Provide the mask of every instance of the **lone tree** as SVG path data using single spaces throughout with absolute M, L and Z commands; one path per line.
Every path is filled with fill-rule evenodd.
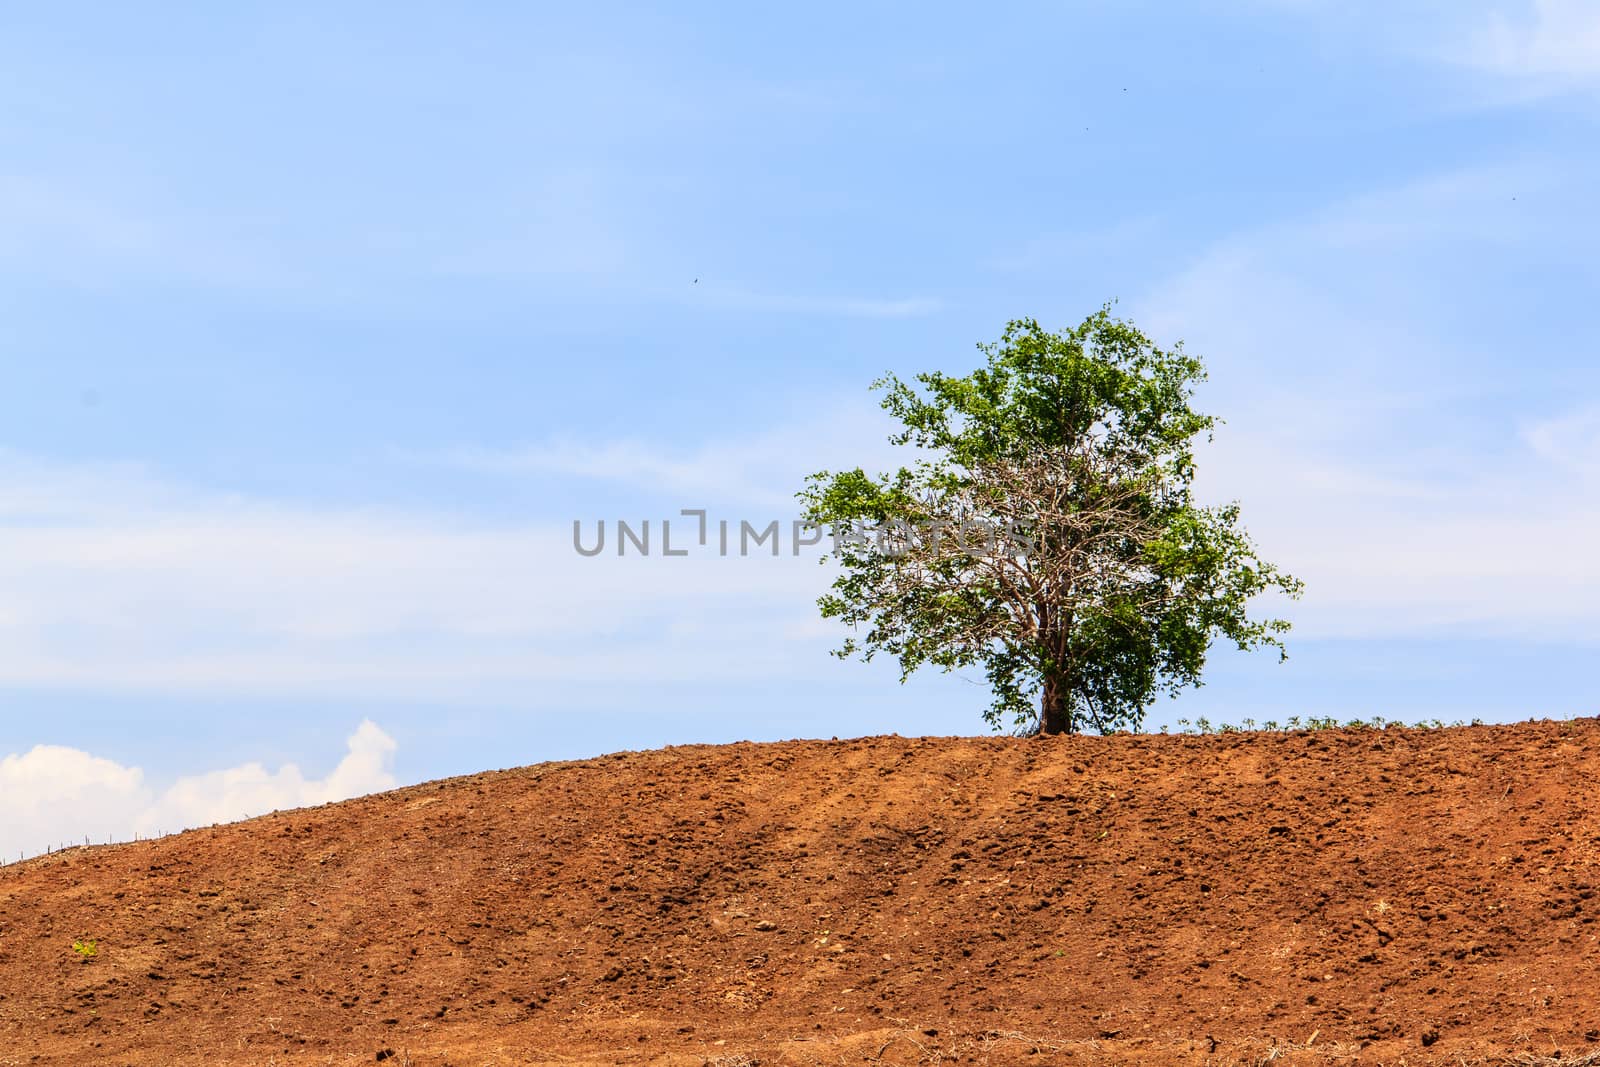
M 1244 650 L 1269 645 L 1283 654 L 1287 621 L 1247 617 L 1250 598 L 1272 589 L 1296 598 L 1302 584 L 1262 559 L 1239 522 L 1238 504 L 1204 508 L 1193 501 L 1194 441 L 1218 421 L 1191 408 L 1194 385 L 1206 377 L 1201 363 L 1177 346 L 1165 351 L 1106 307 L 1073 329 L 1052 334 L 1030 318 L 1009 323 L 997 344 L 979 346 L 987 364 L 966 377 L 921 373 L 915 387 L 890 374 L 877 382 L 884 408 L 904 425 L 890 442 L 917 449 L 911 466 L 877 477 L 856 470 L 812 475 L 800 496 L 807 521 L 833 530 L 832 552 L 843 572 L 818 605 L 853 631 L 836 656 L 894 654 L 905 677 L 926 663 L 950 670 L 982 664 L 995 693 L 985 718 L 998 729 L 1011 717 L 1020 731 L 1053 734 L 1138 728 L 1156 694 L 1198 685 L 1210 644 L 1221 636 Z

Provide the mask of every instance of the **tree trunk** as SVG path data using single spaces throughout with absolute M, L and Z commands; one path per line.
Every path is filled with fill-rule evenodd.
M 1043 679 L 1041 702 L 1040 733 L 1050 735 L 1076 732 L 1076 725 L 1073 719 L 1070 696 L 1070 688 L 1065 679 L 1048 676 Z

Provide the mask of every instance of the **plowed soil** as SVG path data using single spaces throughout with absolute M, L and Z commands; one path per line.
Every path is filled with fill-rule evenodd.
M 674 748 L 484 774 L 147 842 L 60 852 L 0 870 L 0 1064 L 90 1064 L 713 1064 L 1456 1064 L 1600 1058 L 1600 720 L 1492 727 L 1173 737 L 926 739 L 898 738 Z

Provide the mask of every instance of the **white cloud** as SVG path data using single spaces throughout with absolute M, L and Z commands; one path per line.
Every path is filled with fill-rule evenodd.
M 1522 435 L 1525 442 L 1541 458 L 1589 483 L 1600 481 L 1600 408 L 1589 407 L 1581 410 L 1532 422 L 1524 428 Z
M 0 174 L 0 259 L 25 256 L 37 258 L 39 250 L 66 247 L 74 253 L 97 255 L 116 260 L 141 260 L 153 254 L 163 236 L 149 219 L 118 209 L 94 197 L 79 194 L 60 182 L 38 180 L 23 175 Z
M 1429 635 L 1600 641 L 1600 561 L 1589 548 L 1600 525 L 1600 505 L 1578 487 L 1600 474 L 1600 416 L 1591 408 L 1561 413 L 1563 386 L 1541 389 L 1524 368 L 1514 378 L 1522 396 L 1505 395 L 1513 359 L 1497 340 L 1477 351 L 1471 343 L 1480 292 L 1503 300 L 1508 290 L 1499 272 L 1519 272 L 1526 252 L 1543 265 L 1580 252 L 1592 236 L 1567 210 L 1582 181 L 1562 182 L 1539 168 L 1513 167 L 1446 175 L 1360 198 L 1302 219 L 1234 236 L 1136 303 L 1136 319 L 1164 337 L 1183 336 L 1213 370 L 1205 401 L 1229 420 L 1201 460 L 1201 488 L 1213 499 L 1240 499 L 1247 524 L 1269 557 L 1307 581 L 1306 599 L 1287 609 L 1300 636 L 1372 638 Z M 1512 194 L 1533 188 L 1549 203 L 1520 227 L 1507 225 Z
M 447 463 L 482 472 L 518 476 L 548 475 L 625 484 L 657 492 L 679 494 L 687 505 L 708 497 L 752 501 L 793 510 L 792 492 L 801 483 L 793 480 L 787 493 L 774 487 L 785 483 L 761 477 L 770 470 L 770 441 L 756 440 L 735 444 L 725 443 L 680 450 L 637 439 L 590 442 L 565 439 L 556 442 L 511 449 L 458 449 L 446 457 Z
M 1487 101 L 1502 102 L 1509 91 L 1513 98 L 1531 99 L 1595 86 L 1600 80 L 1600 7 L 1588 0 L 1338 0 L 1253 0 L 1253 6 L 1279 11 L 1316 23 L 1319 33 L 1335 32 L 1364 50 L 1380 49 L 1426 63 L 1458 68 L 1487 77 L 1488 84 L 1477 87 Z
M 96 283 L 129 275 L 261 292 L 298 303 L 359 305 L 401 280 L 529 283 L 597 293 L 732 312 L 845 318 L 898 319 L 931 316 L 943 306 L 937 297 L 809 292 L 684 276 L 681 247 L 639 240 L 640 226 L 627 224 L 661 213 L 630 175 L 592 168 L 554 168 L 530 176 L 511 190 L 483 190 L 397 224 L 381 201 L 369 201 L 350 191 L 336 223 L 312 217 L 241 217 L 227 205 L 197 213 L 194 200 L 132 182 L 102 186 L 78 173 L 0 173 L 0 270 Z
M 296 283 L 293 271 L 273 261 L 262 235 L 216 230 L 214 222 L 197 217 L 187 205 L 123 172 L 115 185 L 97 185 L 84 177 L 92 168 L 80 168 L 66 173 L 0 173 L 0 272 L 20 273 L 29 278 L 67 279 L 76 284 L 98 284 L 117 277 L 194 281 L 229 287 L 281 289 Z
M 1600 81 L 1600 8 L 1590 0 L 1534 0 L 1530 3 L 1501 4 L 1489 12 L 1467 38 L 1460 55 L 1463 60 L 1488 71 L 1529 80 L 1554 88 L 1565 85 L 1590 84 Z
M 135 470 L 46 463 L 0 455 L 0 684 L 122 690 L 307 693 L 476 700 L 544 694 L 552 683 L 636 679 L 752 678 L 801 670 L 784 634 L 807 615 L 826 580 L 813 555 L 778 557 L 722 558 L 708 552 L 673 560 L 659 556 L 661 522 L 685 506 L 725 504 L 737 537 L 737 521 L 789 520 L 794 506 L 714 498 L 712 471 L 684 483 L 705 490 L 647 517 L 654 531 L 656 555 L 584 559 L 573 550 L 571 520 L 614 522 L 619 516 L 582 513 L 526 524 L 471 522 L 439 516 L 322 509 L 184 489 Z M 773 485 L 746 456 L 738 469 L 752 488 Z M 690 525 L 682 519 L 673 534 L 680 544 Z M 694 623 L 692 636 L 672 623 Z
M 7 814 L 0 826 L 0 856 L 10 859 L 69 844 L 129 839 L 236 820 L 285 809 L 317 805 L 395 788 L 392 766 L 397 743 L 374 723 L 365 720 L 347 740 L 347 754 L 325 779 L 309 779 L 292 763 L 273 772 L 256 763 L 179 779 L 161 792 L 149 786 L 143 771 L 75 749 L 47 744 L 0 759 L 0 810 Z
M 1209 495 L 1242 500 L 1248 525 L 1268 556 L 1307 582 L 1306 600 L 1288 609 L 1300 636 L 1354 638 L 1454 636 L 1600 641 L 1600 562 L 1589 548 L 1600 525 L 1600 508 L 1584 495 L 1570 493 L 1570 480 L 1510 440 L 1493 443 L 1493 468 L 1483 471 L 1478 457 L 1460 456 L 1453 481 L 1418 475 L 1412 483 L 1343 456 L 1341 444 L 1322 446 L 1284 434 L 1237 433 L 1225 429 L 1202 463 Z
M 896 426 L 871 400 L 829 398 L 793 406 L 817 413 L 812 419 L 773 426 L 739 438 L 715 440 L 686 447 L 637 439 L 590 441 L 567 439 L 510 449 L 459 449 L 443 457 L 446 464 L 481 472 L 524 477 L 547 475 L 624 484 L 652 494 L 674 494 L 683 507 L 734 504 L 766 509 L 772 517 L 789 518 L 796 512 L 795 494 L 808 475 L 820 469 L 888 469 L 907 462 L 905 450 L 886 443 Z
M 864 297 L 858 296 L 791 294 L 760 291 L 739 286 L 696 280 L 683 294 L 683 299 L 726 310 L 860 318 L 878 318 L 893 319 L 923 317 L 937 313 L 942 305 L 937 299 L 929 297 Z

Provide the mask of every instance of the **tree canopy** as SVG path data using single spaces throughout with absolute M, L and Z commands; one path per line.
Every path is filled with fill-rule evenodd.
M 1165 350 L 1105 307 L 1072 329 L 1052 333 L 1030 318 L 1010 322 L 997 343 L 979 345 L 986 363 L 965 377 L 923 372 L 910 384 L 890 374 L 872 385 L 902 427 L 890 440 L 912 452 L 909 464 L 889 473 L 819 472 L 799 495 L 807 521 L 834 529 L 831 553 L 842 572 L 819 604 L 824 616 L 840 619 L 850 630 L 837 656 L 897 656 L 904 678 L 922 666 L 984 669 L 995 696 L 984 716 L 995 726 L 1047 733 L 1138 729 L 1156 695 L 1199 685 L 1208 652 L 1218 638 L 1244 649 L 1272 647 L 1283 657 L 1287 621 L 1248 615 L 1249 601 L 1268 590 L 1298 597 L 1301 583 L 1261 558 L 1240 522 L 1240 505 L 1203 506 L 1194 501 L 1195 442 L 1218 422 L 1192 408 L 1194 387 L 1205 378 L 1203 364 L 1177 345 Z

